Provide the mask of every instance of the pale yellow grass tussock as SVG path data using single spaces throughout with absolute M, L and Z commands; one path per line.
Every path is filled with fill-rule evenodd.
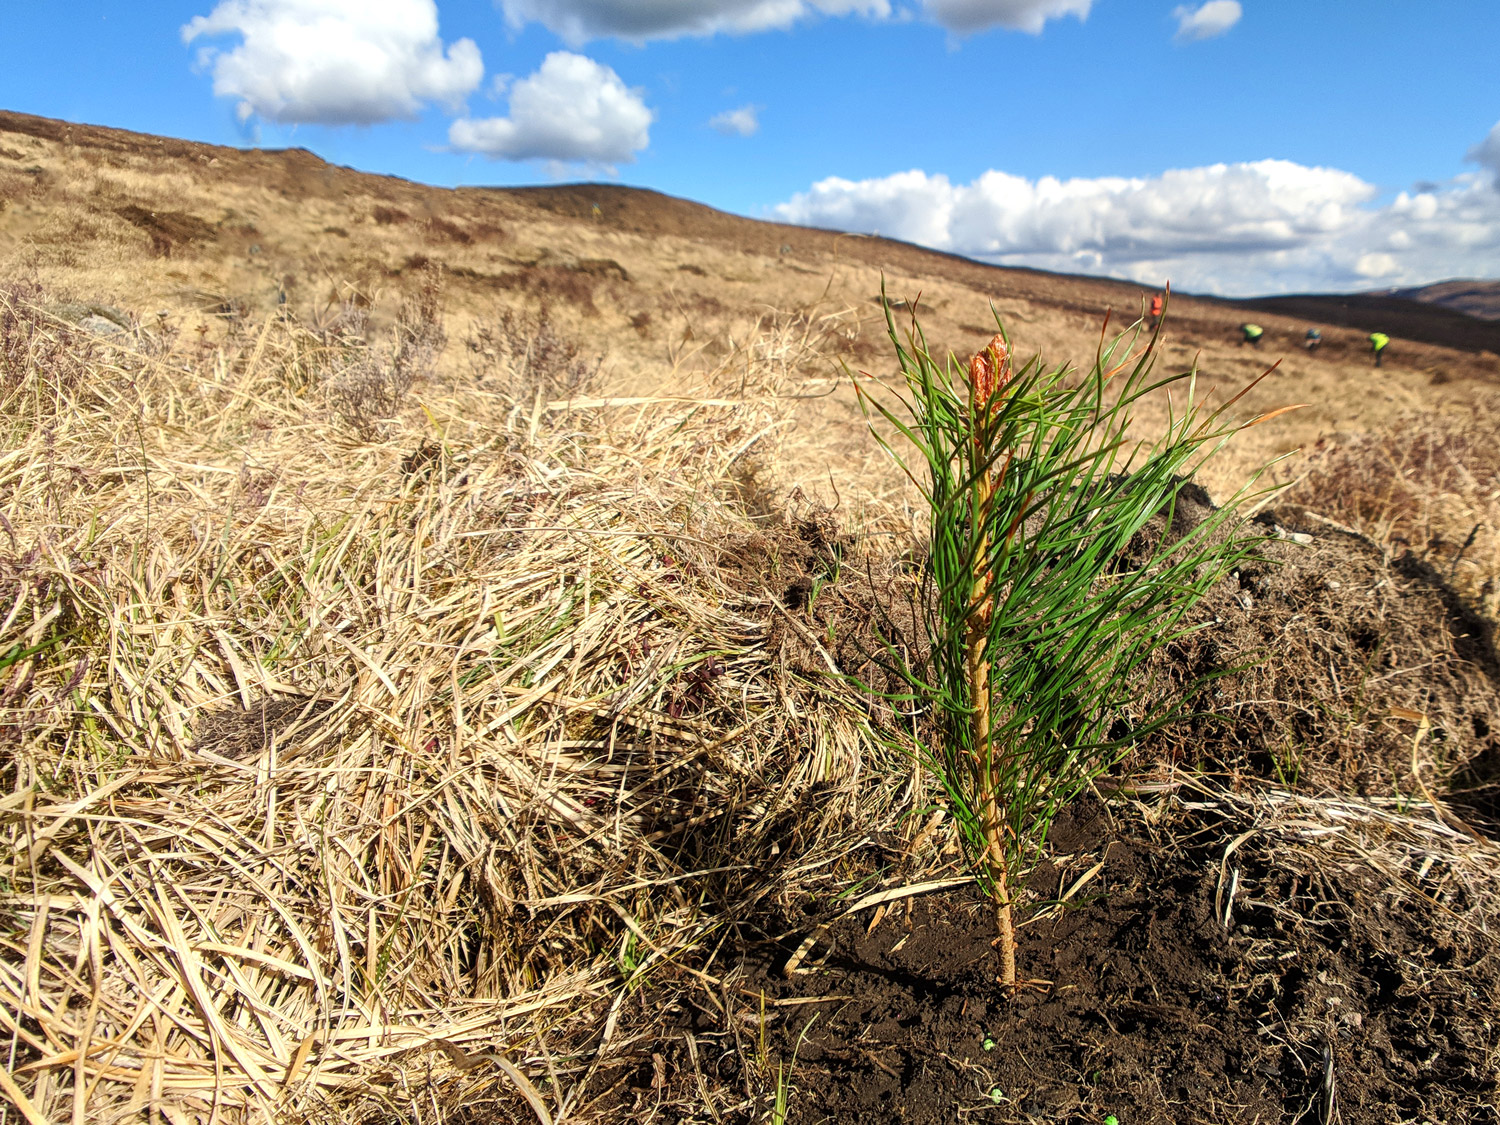
M 762 378 L 775 342 L 692 399 L 595 405 L 422 385 L 374 441 L 355 441 L 323 394 L 364 345 L 273 319 L 224 348 L 94 340 L 39 313 L 32 293 L 13 291 L 2 307 L 0 493 L 7 552 L 0 575 L 0 717 L 12 747 L 0 804 L 0 1020 L 14 1077 L 6 1096 L 43 1119 L 253 1120 L 326 1114 L 342 1120 L 425 1114 L 477 1098 L 559 1119 L 607 1085 L 599 1070 L 637 1034 L 621 1001 L 634 989 L 682 976 L 685 957 L 741 906 L 818 877 L 852 844 L 850 808 L 860 791 L 867 816 L 888 817 L 898 786 L 881 783 L 851 690 L 790 675 L 768 646 L 765 592 L 726 581 L 718 557 L 757 530 L 739 501 L 746 454 L 775 439 L 778 409 Z M 788 808 L 803 809 L 796 855 L 771 846 L 771 827 Z M 451 1060 L 487 1050 L 511 1068 L 468 1071 Z

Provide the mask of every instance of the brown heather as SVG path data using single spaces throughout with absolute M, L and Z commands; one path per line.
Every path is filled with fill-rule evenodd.
M 890 382 L 878 287 L 920 299 L 929 334 L 963 356 L 984 348 L 992 304 L 1027 354 L 1091 357 L 1104 308 L 1140 308 L 1139 286 L 992 268 L 885 241 L 761 224 L 615 184 L 450 192 L 332 167 L 306 152 L 241 152 L 0 113 L 0 1102 L 3 1121 L 192 1123 L 765 1122 L 790 1101 L 791 1120 L 863 1121 L 899 1102 L 922 1121 L 921 1084 L 946 1074 L 945 1098 L 1004 1122 L 1048 1119 L 1047 1082 L 1084 1089 L 1077 1120 L 1233 1121 L 1250 1099 L 1313 1120 L 1493 1120 L 1496 846 L 1481 834 L 1499 793 L 1494 344 L 1398 338 L 1382 371 L 1370 370 L 1359 327 L 1328 327 L 1318 356 L 1295 350 L 1312 312 L 1255 314 L 1285 362 L 1243 405 L 1252 416 L 1293 400 L 1313 405 L 1242 435 L 1202 482 L 1216 495 L 1273 455 L 1292 492 L 1260 513 L 1276 542 L 1209 599 L 1210 627 L 1161 657 L 1167 679 L 1216 674 L 1191 721 L 1137 747 L 1128 769 L 1099 779 L 1098 833 L 1049 851 L 1037 889 L 1015 895 L 1024 958 L 1055 983 L 993 1027 L 1014 1054 L 925 1038 L 938 1018 L 978 1031 L 964 964 L 933 971 L 916 913 L 979 932 L 986 987 L 991 927 L 933 779 L 908 753 L 931 721 L 855 689 L 845 677 L 896 692 L 882 638 L 920 649 L 911 596 L 926 528 L 917 497 L 872 442 L 840 362 Z M 1177 296 L 1159 347 L 1174 371 L 1202 356 L 1203 384 L 1242 385 L 1260 369 L 1234 342 L 1240 306 Z M 1159 971 L 1162 933 L 1199 941 L 1211 956 L 1183 979 Z M 906 1011 L 846 999 L 869 974 L 916 997 Z M 1097 951 L 1123 970 L 1089 977 L 1103 1004 L 1062 1019 Z M 1192 1046 L 1227 1044 L 1241 1073 L 1186 1066 Z M 997 1107 L 980 1077 L 1003 1054 L 1014 1064 Z M 78 327 L 95 308 L 130 326 L 108 337 Z M 854 1109 L 839 1110 L 830 1083 L 859 1084 Z

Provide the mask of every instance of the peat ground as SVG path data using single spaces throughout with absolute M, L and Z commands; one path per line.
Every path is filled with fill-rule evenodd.
M 984 266 L 899 243 L 765 224 L 618 185 L 447 191 L 336 168 L 305 152 L 239 152 L 0 113 L 0 302 L 0 381 L 10 405 L 0 484 L 0 1007 L 8 1098 L 26 1120 L 391 1123 L 741 1123 L 789 1121 L 1493 1122 L 1496 1116 L 1495 815 L 1500 783 L 1500 564 L 1495 325 L 1379 306 L 1336 317 L 1310 304 L 1267 314 L 1262 350 L 1238 346 L 1244 305 L 1177 296 L 1170 307 L 1161 360 L 1230 392 L 1282 360 L 1241 406 L 1249 415 L 1309 403 L 1243 435 L 1199 480 L 1218 493 L 1269 459 L 1290 490 L 1262 518 L 1266 550 L 1206 602 L 1205 629 L 1164 655 L 1164 685 L 1216 674 L 1190 722 L 1146 742 L 1058 832 L 1026 905 L 1024 971 L 1051 982 L 1008 1004 L 992 985 L 985 906 L 969 890 L 931 779 L 893 746 L 880 701 L 843 677 L 888 691 L 885 641 L 918 651 L 912 494 L 872 441 L 847 374 L 889 371 L 879 288 L 920 304 L 933 343 L 964 355 L 990 337 L 992 308 L 1030 349 L 1077 363 L 1151 295 L 1139 285 Z M 1372 370 L 1364 334 L 1380 326 L 1397 337 L 1384 369 Z M 1318 353 L 1299 346 L 1310 322 L 1327 326 Z
M 765 993 L 769 1037 L 779 1058 L 792 1059 L 792 1122 L 1102 1121 L 1111 1113 L 1122 1123 L 1328 1122 L 1497 1122 L 1494 1059 L 1500 1040 L 1491 1005 L 1500 985 L 1495 939 L 1453 921 L 1419 883 L 1400 896 L 1370 867 L 1330 865 L 1312 852 L 1292 853 L 1274 831 L 1257 831 L 1232 805 L 1188 798 L 1159 806 L 1171 824 L 1113 816 L 1097 802 L 1079 806 L 1057 827 L 1053 859 L 1040 869 L 1033 887 L 1045 902 L 1073 892 L 1066 905 L 1039 908 L 1021 930 L 1021 974 L 1046 980 L 1009 1002 L 995 984 L 989 909 L 967 888 L 897 904 L 878 918 L 871 909 L 833 925 L 821 942 L 820 965 L 783 978 L 784 950 L 773 943 L 751 949 L 746 958 L 748 988 Z
M 1465 609 L 1438 573 L 1295 508 L 1265 513 L 1260 556 L 1205 602 L 1206 628 L 1170 653 L 1166 679 L 1217 674 L 1192 720 L 1166 732 L 1059 821 L 1030 886 L 1020 949 L 1021 974 L 1037 982 L 1011 1001 L 996 984 L 990 907 L 968 884 L 945 830 L 874 833 L 844 858 L 838 881 L 853 888 L 840 897 L 792 896 L 740 921 L 695 972 L 712 978 L 715 990 L 689 978 L 655 1050 L 621 1074 L 600 1109 L 657 1121 L 779 1121 L 767 1088 L 782 1088 L 789 1123 L 1024 1122 L 1219 1125 L 1232 1122 L 1371 1123 L 1500 1122 L 1499 941 L 1492 922 L 1500 884 L 1500 850 L 1491 839 L 1492 794 L 1497 667 L 1490 627 Z M 811 677 L 825 659 L 888 690 L 873 659 L 883 635 L 903 645 L 914 630 L 898 567 L 838 570 L 844 543 L 826 515 L 733 553 L 744 581 L 774 589 L 783 607 L 767 639 L 782 666 Z M 713 1114 L 706 1088 L 747 1092 L 746 1102 Z M 772 845 L 796 855 L 796 817 Z

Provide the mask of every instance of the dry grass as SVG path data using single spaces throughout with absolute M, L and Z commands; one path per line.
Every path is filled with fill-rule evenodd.
M 1139 805 L 1136 812 L 1145 825 L 1167 823 L 1185 811 L 1219 818 L 1234 831 L 1222 857 L 1215 913 L 1227 926 L 1237 908 L 1231 887 L 1236 851 L 1249 844 L 1242 856 L 1255 851 L 1275 870 L 1341 870 L 1371 877 L 1385 899 L 1409 905 L 1428 917 L 1432 933 L 1494 938 L 1497 904 L 1500 900 L 1500 845 L 1474 835 L 1430 803 L 1399 798 L 1360 798 L 1308 794 L 1272 787 L 1236 792 L 1190 780 L 1165 800 Z M 1285 908 L 1273 901 L 1272 910 Z
M 0 380 L 6 423 L 0 478 L 5 541 L 0 716 L 12 746 L 4 767 L 0 990 L 10 1097 L 32 1120 L 255 1120 L 273 1114 L 346 1120 L 444 1120 L 462 1111 L 557 1120 L 588 1114 L 661 1034 L 674 997 L 692 987 L 710 1009 L 725 1007 L 711 952 L 728 924 L 768 897 L 839 887 L 841 858 L 910 803 L 862 732 L 867 707 L 837 683 L 788 673 L 768 639 L 776 612 L 723 554 L 753 530 L 770 566 L 776 542 L 735 503 L 740 462 L 777 424 L 753 361 L 744 393 L 727 396 L 728 374 L 700 400 L 588 406 L 420 384 L 379 440 L 353 440 L 320 393 L 360 345 L 321 337 L 284 318 L 249 327 L 229 348 L 110 346 L 47 318 L 33 292 L 10 292 L 0 306 Z M 746 1062 L 743 1082 L 709 1091 L 714 1113 L 762 1096 L 766 1076 Z M 712 1037 L 697 1048 L 721 1067 L 736 1040 Z
M 869 733 L 870 704 L 824 670 L 866 671 L 868 622 L 903 586 L 884 564 L 912 527 L 900 493 L 861 492 L 837 520 L 794 489 L 810 439 L 788 430 L 851 335 L 848 309 L 770 316 L 713 364 L 706 349 L 680 351 L 676 397 L 607 397 L 598 353 L 538 313 L 473 325 L 462 360 L 412 366 L 411 386 L 362 432 L 335 390 L 351 369 L 436 343 L 436 288 L 429 283 L 384 336 L 353 303 L 309 327 L 288 316 L 234 323 L 221 339 L 155 327 L 101 340 L 54 317 L 36 286 L 12 286 L 0 301 L 0 536 L 0 721 L 8 745 L 0 804 L 0 1000 L 9 1100 L 28 1121 L 761 1120 L 775 1103 L 778 1062 L 756 1043 L 756 1001 L 739 990 L 741 935 L 884 877 L 897 885 L 951 873 L 951 830 L 905 819 L 930 806 L 920 778 Z M 1385 809 L 1341 804 L 1342 830 L 1402 880 L 1413 863 L 1468 889 L 1489 855 L 1408 802 L 1398 832 Z M 1283 824 L 1301 796 L 1233 815 Z M 1469 917 L 1472 902 L 1437 897 Z
M 869 436 L 838 362 L 881 375 L 888 354 L 873 294 L 921 295 L 935 343 L 966 354 L 987 338 L 990 299 L 1028 346 L 1058 358 L 1091 356 L 1105 304 L 1128 311 L 1141 294 L 1109 283 L 989 272 L 902 246 L 776 229 L 612 194 L 598 222 L 579 199 L 442 191 L 332 168 L 302 154 L 231 153 L 129 138 L 111 145 L 6 132 L 0 159 L 0 273 L 43 281 L 7 289 L 0 309 L 0 1050 L 0 1091 L 28 1120 L 195 1121 L 763 1120 L 774 1100 L 777 1063 L 756 1046 L 756 1001 L 738 993 L 736 946 L 766 918 L 798 916 L 875 873 L 902 883 L 945 873 L 946 826 L 909 847 L 902 817 L 928 803 L 919 780 L 867 737 L 870 704 L 822 674 L 832 666 L 863 675 L 868 623 L 905 579 L 863 569 L 902 551 L 920 514 Z M 1299 501 L 1420 556 L 1495 614 L 1494 405 L 1477 360 L 1439 386 L 1416 362 L 1371 372 L 1354 335 L 1317 358 L 1293 353 L 1245 409 L 1314 404 L 1252 433 L 1205 484 L 1217 494 L 1265 458 L 1328 439 L 1311 463 L 1284 462 Z M 1415 637 L 1428 603 L 1362 554 L 1360 595 L 1376 625 L 1402 613 L 1376 710 L 1346 672 L 1371 663 L 1329 597 L 1322 572 L 1280 602 L 1258 587 L 1224 592 L 1271 640 L 1230 630 L 1248 655 L 1280 645 L 1223 707 L 1262 757 L 1287 729 L 1340 769 L 1300 771 L 1324 784 L 1412 738 L 1409 711 L 1431 716 L 1418 781 L 1481 752 L 1466 693 L 1483 690 L 1482 672 L 1431 638 L 1456 689 L 1434 703 L 1406 673 L 1434 658 Z M 1442 828 L 1431 804 L 1213 794 L 1227 821 L 1265 829 L 1315 863 L 1363 863 L 1487 929 L 1493 851 Z M 1168 321 L 1167 365 L 1203 358 L 1205 381 L 1240 385 L 1264 359 L 1233 347 L 1238 312 L 1181 300 Z M 70 326 L 48 300 L 119 303 L 147 326 L 105 341 Z M 432 305 L 434 267 L 446 271 L 446 310 Z M 1263 319 L 1290 340 L 1305 326 Z
M 1410 554 L 1431 564 L 1493 621 L 1500 620 L 1500 440 L 1500 396 L 1478 396 L 1468 407 L 1439 414 L 1425 413 L 1406 418 L 1390 433 L 1364 433 L 1320 443 L 1309 459 L 1306 475 L 1291 495 L 1388 546 L 1396 554 Z

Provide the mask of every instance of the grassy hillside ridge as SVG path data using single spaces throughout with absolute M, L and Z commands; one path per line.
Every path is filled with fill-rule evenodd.
M 21 142 L 8 150 L 10 175 L 45 176 L 45 163 L 26 163 L 42 153 L 24 140 L 42 143 L 42 150 L 87 149 L 118 167 L 143 159 L 157 169 L 172 162 L 217 184 L 236 183 L 269 190 L 293 202 L 361 195 L 393 205 L 403 203 L 425 217 L 505 201 L 570 219 L 632 233 L 732 242 L 743 254 L 773 256 L 782 251 L 821 254 L 836 251 L 854 259 L 924 273 L 959 276 L 981 289 L 987 284 L 1025 296 L 1056 297 L 1052 282 L 1078 282 L 1090 308 L 1129 305 L 1142 289 L 1136 284 L 1078 275 L 1058 275 L 1028 269 L 993 267 L 967 258 L 876 236 L 850 235 L 735 216 L 646 189 L 601 183 L 519 188 L 477 187 L 442 189 L 329 164 L 305 149 L 247 150 L 131 133 L 123 130 L 64 122 L 0 110 L 0 130 Z M 1454 282 L 1378 295 L 1434 303 L 1464 294 L 1489 293 L 1497 282 Z M 1310 295 L 1303 299 L 1328 302 L 1330 309 L 1339 309 L 1345 298 Z M 1465 338 L 1432 343 L 1465 349 L 1471 346 Z M 1439 318 L 1436 323 L 1461 331 L 1462 322 Z M 1479 346 L 1495 342 L 1493 336 L 1474 336 Z M 479 238 L 493 237 L 503 232 L 480 230 Z M 1207 304 L 1228 303 L 1211 298 L 1197 298 Z
M 745 219 L 656 193 L 606 183 L 513 189 L 441 189 L 332 166 L 306 151 L 243 151 L 0 112 L 0 271 L 44 282 L 60 311 L 116 306 L 151 329 L 197 339 L 205 352 L 236 341 L 250 322 L 282 308 L 304 323 L 327 330 L 351 307 L 367 311 L 374 330 L 384 330 L 435 265 L 445 277 L 444 327 L 450 342 L 437 368 L 459 386 L 491 359 L 504 317 L 546 309 L 550 322 L 589 357 L 602 356 L 601 390 L 632 397 L 686 393 L 766 327 L 798 321 L 770 361 L 798 388 L 778 423 L 784 454 L 778 488 L 833 504 L 911 504 L 906 484 L 869 441 L 845 371 L 887 371 L 885 328 L 876 297 L 883 281 L 897 299 L 918 301 L 931 344 L 966 355 L 991 335 L 990 305 L 1029 349 L 1055 360 L 1091 358 L 1107 313 L 1117 328 L 1137 315 L 1149 293 L 1132 284 L 993 267 L 885 239 L 842 235 Z M 1467 342 L 1494 345 L 1500 326 L 1417 302 L 1367 296 L 1269 299 L 1288 316 L 1236 303 L 1175 296 L 1161 349 L 1165 365 L 1201 367 L 1200 385 L 1236 388 L 1273 362 L 1279 367 L 1244 404 L 1256 413 L 1298 402 L 1308 405 L 1244 436 L 1210 466 L 1202 483 L 1222 496 L 1268 458 L 1299 500 L 1441 568 L 1491 619 L 1500 614 L 1500 486 L 1481 434 L 1495 412 L 1500 356 L 1418 341 L 1480 332 Z M 1384 369 L 1372 369 L 1365 334 L 1376 319 L 1394 337 Z M 1324 346 L 1313 356 L 1300 347 L 1313 316 L 1354 326 L 1324 326 Z M 1252 316 L 1268 329 L 1259 350 L 1241 346 L 1237 325 Z
M 1436 304 L 1485 319 L 1500 319 L 1500 280 L 1455 279 L 1419 287 L 1388 290 L 1389 295 Z
M 1500 1032 L 1479 998 L 1494 994 L 1500 776 L 1498 375 L 1484 355 L 1398 340 L 1386 369 L 1372 370 L 1357 330 L 1332 328 L 1319 355 L 1294 350 L 1306 322 L 1269 316 L 1262 350 L 1237 345 L 1240 308 L 1174 299 L 1163 362 L 1201 366 L 1200 387 L 1239 386 L 1287 352 L 1242 413 L 1310 403 L 1240 436 L 1201 482 L 1220 491 L 1272 455 L 1287 490 L 1258 512 L 1259 556 L 1213 590 L 1197 634 L 1160 655 L 1138 698 L 1214 672 L 1188 723 L 1139 742 L 1043 857 L 1021 931 L 1029 962 L 1053 980 L 1012 1003 L 996 993 L 975 896 L 932 779 L 909 755 L 925 717 L 855 685 L 892 690 L 886 645 L 921 654 L 921 502 L 871 439 L 847 373 L 891 374 L 878 286 L 919 302 L 933 344 L 966 353 L 989 337 L 992 302 L 1023 351 L 1091 358 L 1109 305 L 1125 331 L 1143 293 L 1124 284 L 994 269 L 899 244 L 761 224 L 625 187 L 441 190 L 332 167 L 305 153 L 246 153 L 7 114 L 0 121 L 0 1029 L 0 1098 L 27 1122 L 649 1123 L 937 1121 L 1194 1123 L 1252 1106 L 1262 1120 L 1495 1120 Z M 1168 407 L 1157 400 L 1139 411 L 1144 435 Z
M 553 321 L 606 356 L 609 387 L 636 395 L 676 390 L 751 337 L 767 315 L 805 313 L 821 343 L 795 359 L 808 379 L 827 379 L 828 398 L 806 398 L 786 422 L 803 492 L 888 493 L 900 483 L 870 448 L 842 368 L 878 368 L 885 363 L 884 323 L 875 299 L 883 279 L 895 297 L 919 300 L 931 342 L 967 355 L 992 333 L 987 304 L 1051 361 L 1091 357 L 1107 310 L 1117 327 L 1138 315 L 1150 293 L 1126 283 L 997 268 L 887 240 L 767 224 L 616 184 L 522 189 L 441 189 L 335 167 L 304 151 L 244 151 L 0 113 L 0 270 L 41 280 L 58 301 L 116 306 L 146 322 L 165 311 L 168 327 L 215 343 L 249 318 L 285 306 L 308 324 L 326 323 L 347 302 L 369 307 L 375 325 L 386 326 L 432 262 L 447 273 L 447 333 L 457 343 L 506 310 L 548 306 Z M 1397 338 L 1380 373 L 1370 368 L 1365 326 L 1324 328 L 1324 349 L 1311 358 L 1300 349 L 1308 320 L 1256 311 L 1267 332 L 1260 351 L 1240 347 L 1237 325 L 1250 314 L 1235 304 L 1176 296 L 1162 352 L 1166 363 L 1186 367 L 1198 357 L 1206 382 L 1238 386 L 1264 364 L 1281 363 L 1247 406 L 1260 411 L 1299 401 L 1310 406 L 1258 431 L 1225 459 L 1209 488 L 1222 492 L 1264 459 L 1349 435 L 1409 431 L 1413 418 L 1467 412 L 1500 378 L 1500 357 Z M 441 362 L 459 378 L 471 353 L 455 346 Z M 1293 479 L 1304 471 L 1293 459 L 1282 470 Z

